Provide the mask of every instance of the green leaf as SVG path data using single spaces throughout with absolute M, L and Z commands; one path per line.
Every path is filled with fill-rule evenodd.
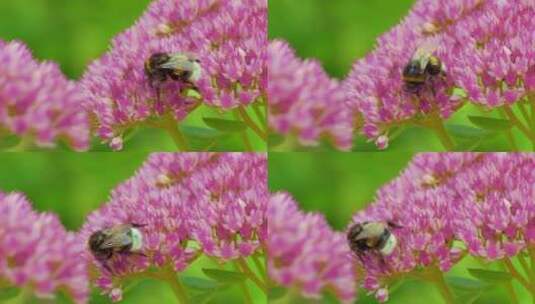
M 272 287 L 274 288 L 270 288 L 268 292 L 268 300 L 271 301 L 277 300 L 283 297 L 287 294 L 288 291 L 287 288 L 281 287 Z
M 217 269 L 203 268 L 202 270 L 205 275 L 219 282 L 228 283 L 232 284 L 233 283 L 237 283 L 242 282 L 246 280 L 246 275 L 240 272 L 230 271 Z
M 453 276 L 455 277 L 446 277 L 446 280 L 451 289 L 457 292 L 462 291 L 480 291 L 490 286 L 489 284 L 476 280 L 461 277 L 457 277 Z
M 457 139 L 466 140 L 479 139 L 484 138 L 490 135 L 493 132 L 491 132 L 477 128 L 462 125 L 450 124 L 452 125 L 447 125 L 446 128 L 449 134 L 450 134 Z
M 482 293 L 481 291 L 474 291 L 470 292 L 463 292 L 459 294 L 455 297 L 456 301 L 456 303 L 468 304 L 472 304 L 473 303 L 481 297 Z
M 244 122 L 240 121 L 215 118 L 204 117 L 203 120 L 208 126 L 219 131 L 228 133 L 241 132 L 246 130 L 247 126 Z
M 216 281 L 206 279 L 197 277 L 189 276 L 181 276 L 181 280 L 185 286 L 192 289 L 201 290 L 214 290 L 222 286 L 221 284 Z
M 183 133 L 187 139 L 191 149 L 195 151 L 203 151 L 207 150 L 211 148 L 215 145 L 221 140 L 227 136 L 225 134 L 213 129 L 199 127 L 187 126 L 181 126 L 180 128 Z
M 508 130 L 512 128 L 512 124 L 509 120 L 479 116 L 468 116 L 469 120 L 475 125 L 483 129 L 491 131 L 504 131 Z
M 14 287 L 7 287 L 5 288 L 0 288 L 0 300 L 7 300 L 15 297 L 20 294 L 21 291 L 20 288 Z
M 208 292 L 206 292 L 195 295 L 191 297 L 190 298 L 191 303 L 202 304 L 207 303 L 215 296 L 216 292 L 212 291 Z
M 489 270 L 483 269 L 469 268 L 468 270 L 470 274 L 474 277 L 479 279 L 482 281 L 495 284 L 498 283 L 507 283 L 511 281 L 512 280 L 512 276 L 510 273 L 502 271 Z
M 275 147 L 281 144 L 285 141 L 285 137 L 283 135 L 277 134 L 269 134 L 268 139 L 268 143 L 270 147 Z
M 471 151 L 475 149 L 480 145 L 483 140 L 489 139 L 497 135 L 499 132 L 494 132 L 477 128 L 461 125 L 452 124 L 454 125 L 447 125 L 446 128 L 448 132 L 451 136 L 455 138 L 457 145 L 455 148 L 455 151 Z

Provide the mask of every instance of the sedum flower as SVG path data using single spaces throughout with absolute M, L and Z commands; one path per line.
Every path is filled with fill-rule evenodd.
M 336 148 L 343 150 L 349 150 L 352 145 L 352 119 L 344 104 L 344 94 L 339 83 L 328 76 L 318 61 L 308 60 L 302 61 L 296 57 L 295 53 L 285 41 L 276 40 L 271 42 L 268 48 L 269 108 L 269 125 L 274 132 L 285 135 L 295 134 L 302 145 L 311 146 L 318 145 L 322 137 L 329 139 Z
M 376 293 L 378 299 L 384 298 L 388 281 L 400 274 L 434 268 L 446 273 L 465 253 L 491 260 L 495 260 L 516 255 L 531 241 L 531 227 L 535 216 L 532 203 L 535 196 L 534 181 L 535 157 L 529 154 L 471 153 L 431 153 L 417 155 L 411 163 L 398 178 L 380 189 L 374 202 L 367 208 L 354 216 L 353 223 L 372 221 L 392 222 L 401 227 L 392 231 L 399 242 L 392 254 L 382 258 L 377 255 L 366 255 L 363 260 L 355 258 L 355 261 L 365 269 L 366 275 L 362 282 L 364 288 Z
M 406 18 L 398 25 L 378 39 L 375 49 L 366 57 L 356 61 L 344 85 L 348 93 L 348 106 L 363 118 L 362 133 L 372 139 L 387 135 L 391 127 L 404 123 L 412 123 L 429 127 L 436 127 L 436 120 L 446 119 L 467 101 L 491 108 L 516 102 L 528 96 L 533 91 L 534 57 L 533 48 L 525 47 L 533 44 L 533 5 L 530 1 L 474 0 L 457 0 L 453 1 L 419 0 Z M 416 93 L 406 90 L 403 78 L 403 69 L 420 49 L 439 57 L 445 70 L 443 76 L 426 78 L 425 85 Z
M 482 159 L 468 170 L 462 171 L 448 186 L 455 190 L 459 207 L 454 210 L 452 216 L 455 220 L 455 231 L 458 239 L 462 240 L 471 255 L 478 256 L 490 261 L 514 256 L 526 248 L 533 240 L 532 229 L 535 224 L 535 208 L 533 204 L 535 197 L 535 156 L 528 153 L 524 154 L 496 154 L 485 154 Z
M 39 147 L 53 147 L 60 140 L 65 141 L 73 150 L 87 150 L 89 146 L 89 127 L 87 117 L 81 106 L 84 99 L 78 86 L 65 78 L 56 64 L 49 62 L 36 62 L 28 49 L 22 42 L 13 41 L 8 43 L 0 42 L 0 133 L 11 133 L 29 139 Z
M 470 101 L 488 108 L 492 108 L 512 104 L 525 98 L 535 90 L 535 52 L 533 47 L 535 40 L 533 33 L 535 31 L 534 4 L 523 3 L 519 1 L 508 1 L 494 0 L 481 3 L 480 8 L 469 18 L 465 18 L 450 27 L 444 35 L 444 44 L 449 45 L 449 51 L 443 54 L 444 61 L 448 64 L 449 72 L 456 86 L 465 91 L 467 96 Z
M 132 223 L 143 225 L 140 229 L 144 240 L 140 254 L 122 255 L 113 257 L 108 266 L 112 269 L 113 274 L 108 271 L 87 252 L 86 259 L 95 265 L 99 272 L 99 277 L 96 281 L 97 285 L 114 300 L 119 300 L 122 296 L 123 279 L 136 274 L 151 274 L 160 271 L 182 271 L 196 258 L 202 254 L 213 257 L 223 262 L 249 256 L 261 250 L 260 244 L 265 241 L 267 233 L 267 223 L 265 215 L 267 200 L 267 177 L 266 158 L 265 154 L 245 153 L 157 153 L 151 155 L 135 176 L 120 185 L 114 190 L 108 203 L 89 216 L 81 232 L 81 239 L 87 240 L 92 232 L 119 224 Z
M 66 231 L 56 216 L 45 213 L 36 213 L 23 195 L 19 193 L 0 193 L 0 281 L 21 288 L 28 289 L 39 299 L 53 298 L 57 292 L 64 292 L 77 303 L 87 303 L 89 292 L 86 263 L 81 257 L 84 247 L 75 234 Z
M 356 289 L 355 278 L 355 272 L 350 257 L 350 253 L 345 237 L 342 233 L 334 232 L 329 226 L 323 216 L 315 213 L 304 213 L 298 209 L 296 202 L 287 193 L 277 193 L 272 195 L 269 202 L 267 214 L 269 223 L 269 232 L 267 244 L 267 256 L 268 270 L 270 278 L 282 286 L 296 288 L 304 297 L 320 299 L 322 292 L 333 291 L 336 297 L 345 303 L 352 303 L 355 298 Z
M 265 50 L 267 43 L 266 31 L 267 25 L 267 2 L 263 0 L 192 0 L 184 1 L 158 0 L 153 2 L 135 25 L 119 35 L 113 40 L 110 51 L 91 64 L 84 76 L 82 82 L 90 98 L 86 108 L 94 117 L 99 137 L 108 142 L 114 141 L 112 148 L 117 149 L 121 148 L 120 139 L 128 129 L 142 123 L 157 125 L 158 120 L 171 118 L 180 122 L 196 107 L 201 103 L 225 110 L 246 106 L 265 96 L 266 85 Z M 199 94 L 189 94 L 182 83 L 175 81 L 168 81 L 163 84 L 158 100 L 156 89 L 151 87 L 144 71 L 145 61 L 153 54 L 158 52 L 171 53 L 181 52 L 191 54 L 200 60 L 202 71 L 200 79 L 195 83 Z

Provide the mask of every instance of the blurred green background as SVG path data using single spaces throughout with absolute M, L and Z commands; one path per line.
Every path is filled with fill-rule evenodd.
M 149 154 L 143 152 L 111 153 L 0 153 L 0 191 L 6 192 L 17 191 L 25 193 L 36 210 L 43 212 L 52 212 L 58 214 L 63 224 L 70 230 L 74 231 L 79 229 L 83 224 L 87 215 L 105 202 L 113 189 L 119 184 L 135 174 L 136 169 L 140 167 Z M 152 280 L 142 280 L 125 294 L 122 303 L 128 304 L 155 303 L 176 303 L 175 296 L 168 285 Z M 221 304 L 236 303 L 244 303 L 240 287 L 236 286 L 218 293 L 216 297 L 207 303 Z M 182 275 L 189 276 L 194 276 L 206 278 L 202 273 L 202 267 L 215 268 L 215 262 L 202 258 L 191 265 Z M 252 284 L 247 283 L 255 299 L 255 303 L 265 303 L 265 297 L 261 291 Z M 98 291 L 94 289 L 90 303 L 112 303 L 107 297 L 99 295 Z M 233 269 L 228 265 L 226 269 Z
M 316 0 L 269 0 L 269 39 L 281 38 L 287 40 L 301 58 L 315 58 L 321 61 L 325 69 L 331 76 L 341 80 L 348 75 L 355 60 L 362 58 L 374 48 L 376 39 L 382 34 L 400 22 L 410 9 L 415 0 L 336 0 L 332 1 Z M 497 151 L 508 151 L 510 147 L 504 133 L 483 134 L 477 130 L 468 130 L 455 127 L 453 135 L 459 145 L 460 150 Z M 443 151 L 444 149 L 434 133 L 426 129 L 409 126 L 399 136 L 390 142 L 389 151 Z M 447 121 L 448 124 L 475 127 L 467 118 L 468 115 L 480 115 L 500 118 L 496 113 L 488 113 L 472 105 L 467 105 Z M 369 143 L 361 135 L 355 139 L 353 150 L 358 151 L 378 151 L 373 143 Z M 520 132 L 513 130 L 519 149 L 531 151 L 531 145 Z M 332 151 L 331 147 L 324 145 L 318 148 L 296 148 L 300 151 Z M 278 151 L 295 151 L 295 147 L 280 146 L 272 149 Z
M 0 0 L 0 39 L 7 41 L 20 40 L 28 45 L 37 59 L 57 61 L 64 73 L 71 79 L 80 79 L 87 65 L 102 55 L 109 47 L 109 43 L 114 36 L 131 26 L 144 11 L 151 0 L 90 0 Z M 245 151 L 240 134 L 219 134 L 211 129 L 207 129 L 202 117 L 223 117 L 234 120 L 234 115 L 229 113 L 224 115 L 208 107 L 200 107 L 183 122 L 183 131 L 189 135 L 198 135 L 202 138 L 218 138 L 217 143 L 212 145 L 206 140 L 202 142 L 194 141 L 191 145 L 197 150 L 208 148 L 214 151 Z M 159 129 L 143 129 L 137 131 L 130 141 L 125 143 L 124 151 L 176 151 L 176 147 L 170 137 Z M 255 151 L 266 151 L 266 144 L 248 129 L 247 133 Z M 109 151 L 108 147 L 95 140 L 92 147 L 94 151 Z
M 269 154 L 269 183 L 270 191 L 285 191 L 291 194 L 303 210 L 310 212 L 321 212 L 335 230 L 341 231 L 345 230 L 354 213 L 364 208 L 374 200 L 375 194 L 379 188 L 400 174 L 412 158 L 411 153 L 402 152 L 390 153 L 273 153 Z M 415 304 L 444 303 L 439 293 L 432 283 L 405 279 L 404 283 L 392 293 L 388 303 L 395 304 Z M 472 279 L 466 268 L 486 268 L 500 270 L 494 265 L 484 265 L 472 258 L 466 258 L 445 275 L 450 279 L 461 278 Z M 499 287 L 486 290 L 481 298 L 473 303 L 478 304 L 500 304 L 511 303 L 504 287 Z M 531 296 L 515 283 L 515 289 L 520 299 L 519 303 L 531 303 Z M 358 304 L 371 303 L 378 303 L 375 299 L 366 295 L 365 291 L 360 291 Z M 286 299 L 286 302 L 278 301 L 273 304 L 308 303 L 301 299 Z M 336 303 L 336 300 L 324 300 L 319 303 Z M 468 302 L 458 302 L 463 304 Z

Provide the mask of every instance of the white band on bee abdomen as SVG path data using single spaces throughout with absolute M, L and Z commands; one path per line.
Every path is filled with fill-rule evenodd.
M 381 254 L 385 255 L 386 256 L 390 255 L 394 250 L 397 244 L 397 240 L 394 234 L 390 234 L 383 248 L 380 250 Z
M 138 251 L 142 248 L 143 242 L 143 236 L 140 230 L 136 228 L 132 228 L 131 230 L 132 240 L 132 244 L 131 251 Z

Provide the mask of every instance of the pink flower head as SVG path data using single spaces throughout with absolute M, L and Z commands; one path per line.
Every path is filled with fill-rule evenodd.
M 106 142 L 122 136 L 125 131 L 134 125 L 141 123 L 153 123 L 164 116 L 169 115 L 179 122 L 201 102 L 225 110 L 247 105 L 256 101 L 265 96 L 267 74 L 265 65 L 267 38 L 267 0 L 190 0 L 184 1 L 158 0 L 153 2 L 136 24 L 114 39 L 110 51 L 92 64 L 87 71 L 82 82 L 90 98 L 87 108 L 94 116 L 98 125 L 98 133 Z M 159 99 L 155 88 L 151 87 L 145 73 L 145 62 L 152 54 L 161 53 L 187 53 L 199 60 L 202 70 L 200 77 L 195 84 L 200 97 L 194 97 L 185 90 L 185 83 L 178 81 L 167 81 L 161 85 Z
M 285 287 L 294 287 L 299 289 L 303 296 L 310 298 L 320 298 L 323 291 L 333 291 L 336 297 L 345 303 L 351 303 L 355 300 L 356 286 L 355 270 L 350 259 L 350 251 L 347 245 L 345 236 L 341 233 L 333 232 L 322 215 L 311 213 L 306 214 L 300 211 L 295 201 L 287 193 L 277 193 L 272 195 L 268 207 L 269 234 L 267 243 L 268 271 L 271 279 Z
M 439 1 L 435 0 L 419 0 L 407 17 L 398 25 L 378 39 L 376 49 L 363 59 L 357 61 L 345 84 L 348 95 L 348 103 L 354 112 L 360 113 L 364 120 L 362 131 L 367 137 L 375 139 L 388 133 L 391 126 L 403 123 L 429 124 L 429 115 L 447 118 L 460 107 L 465 99 L 491 107 L 499 106 L 519 100 L 532 90 L 531 83 L 535 69 L 533 48 L 524 47 L 533 43 L 533 4 L 511 1 L 494 0 L 490 1 L 472 0 Z M 418 90 L 408 90 L 403 71 L 411 60 L 425 58 L 432 55 L 440 59 L 444 71 L 440 75 L 427 77 Z
M 470 254 L 490 260 L 495 260 L 516 255 L 530 243 L 535 241 L 532 237 L 531 230 L 535 223 L 535 208 L 533 204 L 535 200 L 535 156 L 530 154 L 519 154 L 493 153 L 491 154 L 483 154 L 480 161 L 473 166 L 459 173 L 455 179 L 448 185 L 456 194 L 457 207 L 452 214 L 458 239 L 464 242 Z
M 37 146 L 44 147 L 54 146 L 58 140 L 63 140 L 72 148 L 76 150 L 87 150 L 89 146 L 89 124 L 86 114 L 82 109 L 83 95 L 76 84 L 66 79 L 56 64 L 49 62 L 40 63 L 34 60 L 28 48 L 22 43 L 14 41 L 8 43 L 0 42 L 0 128 L 22 137 L 30 138 Z
M 463 90 L 470 101 L 491 108 L 513 103 L 522 99 L 535 91 L 535 49 L 532 47 L 535 41 L 534 34 L 535 30 L 534 5 L 517 1 L 492 0 L 494 1 L 480 1 L 479 7 L 468 17 L 462 19 L 449 27 L 444 34 L 443 43 L 448 46 L 448 51 L 443 53 L 442 58 L 455 85 Z
M 269 122 L 270 126 L 275 132 L 285 135 L 292 133 L 298 137 L 300 143 L 304 145 L 318 145 L 322 136 L 329 139 L 336 148 L 343 150 L 349 150 L 352 145 L 352 118 L 344 103 L 344 94 L 338 82 L 330 78 L 324 71 L 319 62 L 311 60 L 303 61 L 297 58 L 294 52 L 285 41 L 275 40 L 268 47 L 268 68 Z
M 44 213 L 40 214 L 36 213 L 23 195 L 18 193 L 0 193 L 0 279 L 20 288 L 30 288 L 37 298 L 53 298 L 57 292 L 63 291 L 77 303 L 86 303 L 89 295 L 89 287 L 87 273 L 87 264 L 81 257 L 84 247 L 75 234 L 66 231 L 56 216 Z
M 534 182 L 535 157 L 529 154 L 471 153 L 426 153 L 416 156 L 408 167 L 399 177 L 379 190 L 375 201 L 365 210 L 356 214 L 353 219 L 353 223 L 371 222 L 391 222 L 400 227 L 390 229 L 399 242 L 391 255 L 381 257 L 379 252 L 366 255 L 363 260 L 355 258 L 356 263 L 365 264 L 366 275 L 363 285 L 381 298 L 385 296 L 384 286 L 388 278 L 396 274 L 410 272 L 423 267 L 437 267 L 442 271 L 448 271 L 462 256 L 464 252 L 490 260 L 500 259 L 506 256 L 513 256 L 520 252 L 531 239 L 535 215 L 532 202 L 535 197 Z
M 139 254 L 119 255 L 112 257 L 107 266 L 112 269 L 112 274 L 87 251 L 86 258 L 100 270 L 100 277 L 96 284 L 114 299 L 120 299 L 121 279 L 131 274 L 147 271 L 151 266 L 156 269 L 171 269 L 182 272 L 200 253 L 225 261 L 249 256 L 261 249 L 260 244 L 265 241 L 267 233 L 267 222 L 265 216 L 265 210 L 268 198 L 266 158 L 264 154 L 246 153 L 156 153 L 151 155 L 135 176 L 119 186 L 113 191 L 110 201 L 99 210 L 90 215 L 81 232 L 81 239 L 87 240 L 93 232 L 119 224 L 134 223 L 142 226 L 140 230 L 143 236 L 143 244 Z

